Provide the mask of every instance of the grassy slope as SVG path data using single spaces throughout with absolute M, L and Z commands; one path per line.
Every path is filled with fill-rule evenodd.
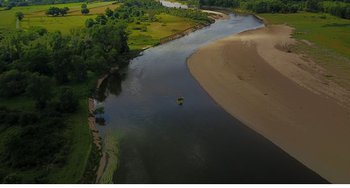
M 303 39 L 311 42 L 317 45 L 308 45 L 302 42 L 292 48 L 293 50 L 298 53 L 304 54 L 311 58 L 333 74 L 327 78 L 335 81 L 350 91 L 350 20 L 343 19 L 332 16 L 328 14 L 309 13 L 301 12 L 303 13 L 291 14 L 260 14 L 260 16 L 267 20 L 268 23 L 275 24 L 287 24 L 295 28 L 293 37 L 300 40 Z
M 131 49 L 141 49 L 150 46 L 152 46 L 159 43 L 160 39 L 173 34 L 187 29 L 195 25 L 195 23 L 188 19 L 174 16 L 166 14 L 161 14 L 156 17 L 160 20 L 157 22 L 148 23 L 148 22 L 144 23 L 136 24 L 136 22 L 129 24 L 128 28 L 129 34 L 130 32 L 129 39 L 129 45 Z M 147 27 L 146 31 L 137 30 L 136 28 L 140 28 L 142 27 Z

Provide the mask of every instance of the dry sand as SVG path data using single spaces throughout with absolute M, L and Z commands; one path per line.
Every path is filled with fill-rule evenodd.
M 233 116 L 237 118 L 251 128 L 264 136 L 311 169 L 332 183 L 350 183 L 350 99 L 350 93 L 338 85 L 326 79 L 327 71 L 311 61 L 299 55 L 290 52 L 290 47 L 295 41 L 289 37 L 293 29 L 287 26 L 271 26 L 238 34 L 215 42 L 200 49 L 188 59 L 188 64 L 190 71 L 200 84 L 218 104 Z

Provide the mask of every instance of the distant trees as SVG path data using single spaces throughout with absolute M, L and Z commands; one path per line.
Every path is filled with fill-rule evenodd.
M 17 12 L 16 11 L 15 16 L 20 22 L 24 17 L 24 16 L 23 12 Z
M 83 8 L 82 7 L 81 12 L 83 15 L 89 14 L 90 10 L 87 8 Z
M 350 0 L 328 0 L 324 1 L 320 0 L 199 0 L 199 4 L 202 6 L 218 6 L 235 8 L 239 8 L 251 11 L 258 13 L 295 13 L 299 11 L 318 12 L 322 12 L 329 13 L 338 17 L 350 19 Z
M 84 15 L 88 14 L 90 11 L 87 7 L 87 5 L 86 4 L 82 4 L 81 7 L 81 13 Z
M 69 9 L 68 7 L 61 8 L 55 7 L 51 7 L 46 11 L 46 15 L 57 16 L 62 15 L 60 16 L 64 16 L 68 13 Z

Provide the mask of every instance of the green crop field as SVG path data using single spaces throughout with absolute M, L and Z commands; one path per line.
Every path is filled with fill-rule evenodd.
M 39 5 L 33 6 L 15 7 L 10 10 L 4 10 L 0 11 L 0 29 L 16 29 L 16 23 L 15 12 L 23 12 L 25 15 L 24 19 L 20 23 L 20 27 L 25 29 L 34 26 L 40 26 L 44 27 L 50 31 L 60 30 L 63 33 L 68 33 L 71 29 L 76 27 L 83 26 L 86 19 L 95 17 L 99 14 L 103 14 L 106 8 L 108 7 L 113 10 L 119 7 L 121 4 L 113 4 L 113 2 L 99 2 L 95 3 L 89 3 L 88 8 L 90 9 L 90 13 L 87 15 L 82 15 L 80 11 L 82 3 L 57 4 L 53 5 Z M 65 17 L 60 16 L 54 17 L 45 15 L 46 10 L 53 6 L 61 8 L 66 7 L 70 9 Z

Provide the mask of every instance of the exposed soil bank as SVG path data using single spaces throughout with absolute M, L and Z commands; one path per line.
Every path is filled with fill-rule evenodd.
M 336 183 L 350 183 L 350 151 L 348 147 L 350 140 L 350 117 L 349 102 L 350 96 L 349 92 L 324 77 L 328 72 L 311 61 L 291 52 L 289 46 L 297 41 L 290 38 L 293 29 L 286 26 L 268 26 L 268 27 L 246 32 L 223 39 L 203 47 L 189 58 L 188 65 L 191 73 L 214 100 L 233 116 L 237 118 L 250 127 L 267 138 L 304 164 L 331 182 Z

